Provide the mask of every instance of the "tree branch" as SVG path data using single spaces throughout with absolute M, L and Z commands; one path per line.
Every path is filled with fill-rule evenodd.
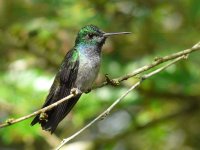
M 115 83 L 119 83 L 120 82 L 128 79 L 136 75 L 151 69 L 160 64 L 166 62 L 170 60 L 172 60 L 181 56 L 185 56 L 195 51 L 200 50 L 200 41 L 199 43 L 195 44 L 192 48 L 181 51 L 170 55 L 164 56 L 166 57 L 156 58 L 155 61 L 148 65 L 142 66 L 144 67 L 139 68 L 133 72 L 126 75 L 118 78 L 112 79 Z M 81 94 L 79 93 L 73 93 L 50 105 L 32 113 L 28 115 L 21 117 L 17 119 L 7 119 L 5 122 L 5 123 L 0 124 L 0 128 L 6 127 L 22 121 L 32 117 L 39 114 L 43 112 L 45 112 L 68 100 L 78 94 Z M 102 84 L 92 88 L 92 90 L 102 87 L 109 84 L 109 82 L 104 82 Z M 145 78 L 145 77 L 146 76 L 142 77 Z
M 102 143 L 111 143 L 119 139 L 123 139 L 127 136 L 131 134 L 134 134 L 140 131 L 145 129 L 150 128 L 162 122 L 168 121 L 177 117 L 180 117 L 182 115 L 187 115 L 191 113 L 193 113 L 198 110 L 200 106 L 199 102 L 193 100 L 191 105 L 184 106 L 178 110 L 160 118 L 156 119 L 153 120 L 143 125 L 138 124 L 138 125 L 133 122 L 131 124 L 129 128 L 122 133 L 119 134 L 112 138 L 100 138 L 95 140 L 94 142 L 98 145 Z M 133 128 L 130 128 L 131 127 Z
M 138 81 L 132 86 L 120 97 L 109 107 L 103 112 L 93 120 L 81 129 L 75 133 L 71 136 L 65 139 L 64 138 L 60 145 L 55 149 L 58 150 L 62 147 L 62 146 L 68 142 L 73 139 L 80 134 L 85 130 L 95 123 L 97 121 L 101 119 L 104 119 L 116 105 L 134 89 L 140 85 L 143 81 L 160 72 L 165 69 L 174 64 L 182 59 L 183 59 L 187 58 L 183 55 L 184 56 L 181 56 L 177 58 L 171 62 L 167 64 L 162 67 L 155 70 L 147 74 L 143 75 L 139 81 Z
M 13 124 L 17 123 L 32 117 L 39 114 L 47 111 L 50 110 L 60 104 L 79 94 L 81 93 L 73 93 L 71 94 L 66 97 L 65 97 L 62 99 L 48 106 L 41 109 L 30 114 L 17 119 L 10 119 L 6 120 L 6 122 L 2 124 L 0 124 L 0 128 L 1 128 L 12 125 Z
M 143 66 L 143 67 L 137 69 L 131 73 L 128 74 L 124 76 L 122 76 L 118 78 L 112 79 L 113 80 L 117 83 L 121 82 L 122 81 L 126 80 L 139 74 L 146 71 L 151 69 L 154 68 L 154 67 L 159 65 L 170 60 L 172 60 L 181 56 L 187 55 L 198 50 L 200 50 L 200 42 L 199 42 L 196 44 L 191 48 L 175 53 L 173 53 L 173 54 L 162 57 L 156 57 L 154 61 L 151 64 Z M 106 81 L 101 84 L 94 87 L 92 89 L 100 88 L 104 86 L 109 84 L 110 83 Z

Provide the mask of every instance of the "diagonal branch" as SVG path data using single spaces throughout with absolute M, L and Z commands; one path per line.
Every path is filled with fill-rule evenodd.
M 131 134 L 132 135 L 140 131 L 145 129 L 150 128 L 160 123 L 171 120 L 177 117 L 180 117 L 181 115 L 185 115 L 185 116 L 191 113 L 193 113 L 198 110 L 199 110 L 200 106 L 199 102 L 192 100 L 192 104 L 190 104 L 186 106 L 181 107 L 180 109 L 176 111 L 159 118 L 155 119 L 147 123 L 143 124 L 135 124 L 134 120 L 129 126 L 133 128 L 128 128 L 123 132 L 119 134 L 112 138 L 100 138 L 95 140 L 94 142 L 98 145 L 102 143 L 111 143 L 119 139 L 123 139 L 126 136 Z M 190 98 L 189 100 L 191 100 Z
M 142 76 L 142 78 L 133 85 L 120 97 L 109 107 L 103 112 L 93 120 L 81 129 L 75 133 L 71 136 L 65 139 L 64 138 L 60 145 L 55 149 L 58 150 L 64 145 L 68 142 L 73 139 L 84 131 L 96 122 L 101 119 L 104 119 L 116 105 L 122 101 L 123 99 L 124 98 L 134 89 L 140 85 L 143 81 L 151 77 L 165 69 L 174 64 L 182 59 L 183 59 L 187 58 L 183 55 L 184 56 L 181 56 L 177 58 L 171 62 L 167 64 L 160 68 L 156 69 L 156 70 Z
M 1 128 L 12 125 L 13 124 L 17 123 L 32 117 L 39 114 L 47 111 L 52 109 L 53 108 L 57 106 L 65 101 L 66 101 L 78 94 L 81 94 L 79 93 L 73 93 L 71 94 L 66 97 L 65 97 L 62 99 L 48 106 L 41 109 L 30 114 L 17 119 L 10 119 L 6 120 L 6 122 L 2 124 L 0 124 L 0 128 Z
M 181 56 L 187 55 L 198 50 L 200 50 L 200 42 L 199 42 L 196 44 L 191 48 L 175 53 L 173 53 L 173 54 L 162 57 L 156 58 L 155 59 L 151 64 L 143 66 L 143 67 L 137 69 L 131 73 L 128 74 L 124 76 L 122 76 L 118 78 L 112 79 L 113 80 L 117 83 L 121 82 L 122 81 L 126 80 L 139 74 L 146 71 L 151 69 L 154 68 L 154 67 L 159 65 L 170 60 L 172 60 Z M 101 83 L 103 84 L 98 85 L 92 89 L 94 89 L 99 88 L 109 84 L 110 83 L 106 81 L 106 82 Z
M 200 50 L 200 42 L 199 42 L 193 46 L 193 47 L 176 53 L 162 57 L 158 58 L 150 64 L 137 69 L 133 72 L 121 77 L 113 79 L 111 80 L 114 81 L 116 83 L 118 83 L 128 79 L 141 73 L 151 69 L 161 64 L 170 60 L 172 60 L 181 56 L 185 56 L 189 54 L 198 50 Z M 73 93 L 54 103 L 50 105 L 32 113 L 28 115 L 21 117 L 17 119 L 7 119 L 5 122 L 5 123 L 0 124 L 0 128 L 3 128 L 9 126 L 27 119 L 39 114 L 43 112 L 45 112 L 68 100 L 73 97 L 79 93 Z M 97 89 L 95 88 L 100 88 L 104 86 L 109 84 L 108 80 L 107 82 L 103 82 L 103 83 L 97 86 L 92 88 L 92 90 Z

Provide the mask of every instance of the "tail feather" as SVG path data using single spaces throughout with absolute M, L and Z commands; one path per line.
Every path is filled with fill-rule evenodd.
M 43 122 L 41 125 L 44 130 L 47 130 L 51 132 L 52 133 L 54 132 L 56 128 L 60 121 L 64 119 L 64 118 L 71 110 L 77 102 L 79 98 L 82 95 L 77 95 L 77 96 L 62 104 L 55 108 L 49 117 L 47 122 Z
M 60 121 L 62 121 L 64 118 L 71 110 L 77 102 L 81 95 L 82 94 L 80 94 L 76 96 L 68 100 L 69 101 L 64 102 L 56 107 L 44 113 L 46 113 L 48 117 L 48 119 L 46 120 L 40 120 L 40 115 L 37 115 L 33 120 L 31 123 L 32 126 L 36 124 L 36 123 L 40 123 L 42 127 L 43 130 L 46 130 L 51 132 L 52 133 L 54 132 Z M 45 105 L 42 107 L 45 107 L 49 105 L 51 104 L 46 104 L 46 106 Z

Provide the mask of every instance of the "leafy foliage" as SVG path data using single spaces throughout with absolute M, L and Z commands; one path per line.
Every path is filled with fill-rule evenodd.
M 124 1 L 108 0 L 95 1 L 89 0 L 84 1 L 62 0 L 58 1 L 54 0 L 20 0 L 16 1 L 10 0 L 0 1 L 0 85 L 0 123 L 9 118 L 16 118 L 32 112 L 41 107 L 59 65 L 67 51 L 73 46 L 76 34 L 79 29 L 87 24 L 95 24 L 105 31 L 130 31 L 134 34 L 127 36 L 120 36 L 108 39 L 103 50 L 103 54 L 101 72 L 96 82 L 98 84 L 104 80 L 104 74 L 108 73 L 110 77 L 117 77 L 126 74 L 143 65 L 147 64 L 157 56 L 161 56 L 190 47 L 199 40 L 199 29 L 200 5 L 198 0 L 176 0 L 172 2 L 151 0 L 152 1 L 136 1 L 128 0 Z M 190 55 L 189 61 L 180 63 L 154 77 L 144 82 L 140 88 L 129 95 L 112 113 L 109 117 L 94 126 L 82 135 L 76 140 L 88 140 L 96 145 L 92 149 L 155 149 L 159 150 L 168 149 L 200 149 L 199 139 L 200 135 L 199 128 L 199 110 L 200 72 L 199 67 L 200 61 L 198 53 Z M 113 87 L 107 86 L 83 96 L 71 113 L 63 121 L 54 135 L 48 135 L 38 126 L 30 127 L 31 119 L 6 128 L 0 129 L 0 148 L 29 149 L 47 149 L 58 144 L 56 139 L 65 137 L 76 131 L 102 111 L 124 92 L 128 86 L 132 85 L 136 79 L 132 78 L 122 84 L 118 87 Z M 165 117 L 177 112 L 186 107 L 192 107 L 176 116 Z M 154 121 L 160 119 L 160 122 L 153 124 L 148 124 Z

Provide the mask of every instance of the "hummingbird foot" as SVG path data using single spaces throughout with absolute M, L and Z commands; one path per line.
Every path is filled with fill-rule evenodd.
M 82 91 L 80 89 L 76 88 L 72 88 L 70 92 L 70 94 L 77 95 L 82 93 Z
M 39 117 L 40 122 L 41 121 L 43 121 L 47 122 L 48 120 L 48 114 L 44 112 L 42 112 Z
M 113 86 L 117 86 L 121 83 L 117 80 L 115 79 L 110 79 L 108 75 L 109 74 L 105 74 L 105 76 L 107 83 Z

